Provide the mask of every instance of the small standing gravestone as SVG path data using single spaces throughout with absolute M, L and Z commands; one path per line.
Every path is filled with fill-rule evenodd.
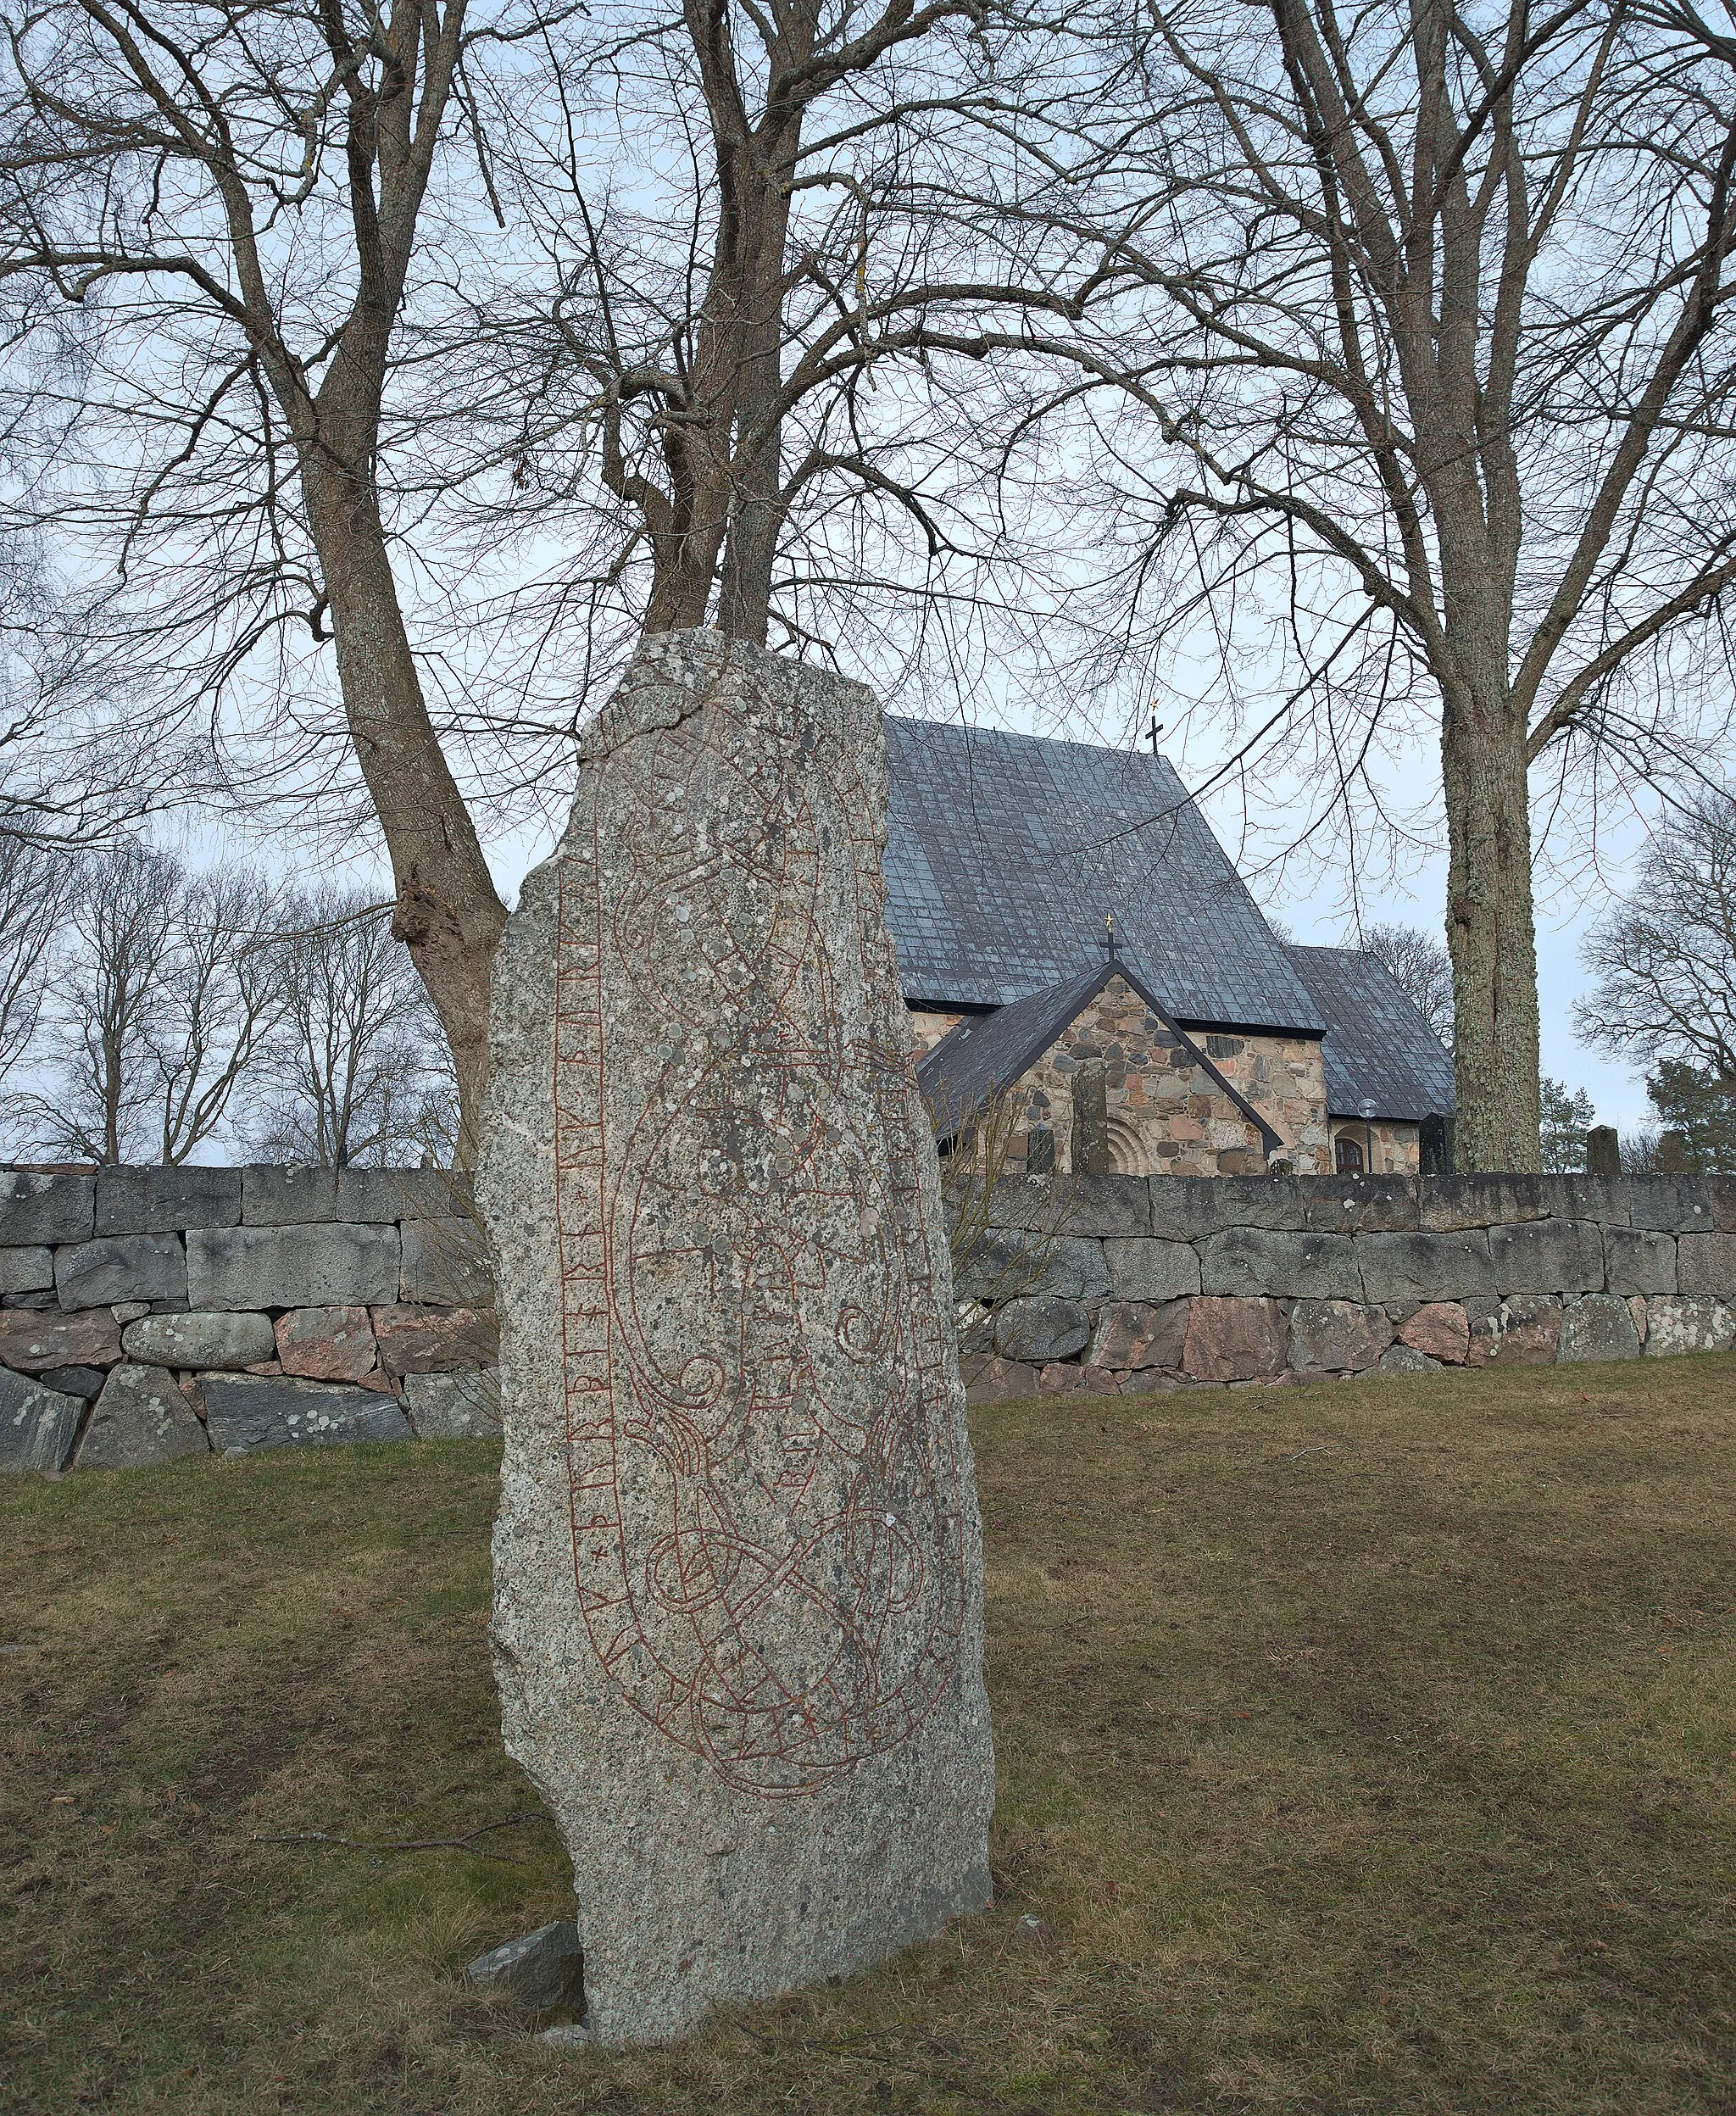
M 1586 1168 L 1589 1174 L 1598 1176 L 1619 1176 L 1621 1169 L 1618 1133 L 1614 1127 L 1599 1126 L 1591 1128 L 1587 1134 L 1586 1149 Z
M 478 1189 L 498 1266 L 505 1440 L 493 1632 L 508 1747 L 538 1783 L 573 1857 L 588 2027 L 605 2044 L 676 2037 L 718 2003 L 757 1999 L 865 1966 L 986 1902 L 993 1762 L 982 1675 L 981 1536 L 951 1321 L 950 1273 L 932 1139 L 912 1080 L 909 1032 L 883 916 L 884 755 L 878 709 L 862 687 L 705 631 L 652 638 L 583 742 L 579 794 L 557 855 L 527 880 L 495 970 L 490 1120 Z

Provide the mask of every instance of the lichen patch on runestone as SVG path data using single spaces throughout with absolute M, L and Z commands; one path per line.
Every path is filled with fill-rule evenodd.
M 582 745 L 579 794 L 557 855 L 527 880 L 495 968 L 491 1105 L 479 1190 L 499 1278 L 504 1447 L 493 1632 L 507 1745 L 542 1789 L 573 1857 L 588 2024 L 604 2043 L 673 2038 L 714 2008 L 855 1971 L 985 1903 L 993 1764 L 982 1676 L 981 1535 L 951 1323 L 951 1281 L 932 1142 L 912 1077 L 909 1033 L 883 916 L 884 758 L 879 711 L 863 687 L 705 631 L 648 641 Z

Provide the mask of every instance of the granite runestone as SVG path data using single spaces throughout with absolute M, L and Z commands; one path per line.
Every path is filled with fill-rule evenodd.
M 535 1779 L 572 1857 L 588 2026 L 603 2046 L 671 2041 L 709 2013 L 864 1969 L 986 1904 L 993 1774 L 982 1658 L 981 1534 L 954 1333 L 951 1274 L 932 1131 L 917 1093 L 881 871 L 887 794 L 882 727 L 871 695 L 837 676 L 704 629 L 648 638 L 582 741 L 577 799 L 554 858 L 527 878 L 494 962 L 489 1102 L 477 1190 L 498 1278 L 504 1439 L 492 1631 L 508 1748 Z

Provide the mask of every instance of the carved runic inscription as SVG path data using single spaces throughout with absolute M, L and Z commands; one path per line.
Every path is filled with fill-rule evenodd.
M 776 1797 L 810 1794 L 907 1740 L 953 1684 L 965 1616 L 958 1443 L 947 1394 L 951 1363 L 915 1178 L 921 1124 L 883 914 L 873 804 L 845 758 L 815 755 L 812 731 L 765 699 L 718 704 L 623 741 L 588 771 L 564 854 L 556 927 L 555 1160 L 573 1562 L 584 1627 L 608 1676 L 641 1714 L 739 1790 Z M 854 919 L 822 918 L 823 883 L 842 871 L 854 878 Z

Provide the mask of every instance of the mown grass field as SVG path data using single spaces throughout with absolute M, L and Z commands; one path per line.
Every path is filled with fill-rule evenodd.
M 484 1634 L 495 1451 L 484 1443 L 284 1453 L 1 1490 L 0 2109 L 32 2112 L 543 2116 L 543 2112 L 1251 2111 L 1663 2116 L 1736 2106 L 1736 1358 L 1411 1378 L 1299 1390 L 993 1407 L 976 1417 L 989 1556 L 990 1677 L 1000 1768 L 996 1907 L 866 1979 L 723 2019 L 682 2049 L 630 2058 L 548 2049 L 457 1980 L 470 1954 L 567 1910 L 565 1865 L 529 1788 L 500 1751 Z M 309 1831 L 370 1840 L 449 1838 L 515 1817 L 465 1850 L 375 1852 L 254 1840 Z M 1053 1927 L 1053 1947 L 1015 1939 L 1027 1913 Z

